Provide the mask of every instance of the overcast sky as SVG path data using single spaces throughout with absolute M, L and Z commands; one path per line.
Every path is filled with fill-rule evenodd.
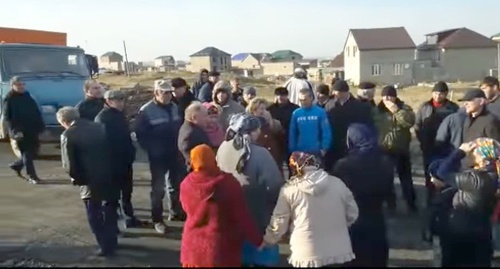
M 123 53 L 122 40 L 126 41 L 129 59 L 135 61 L 149 61 L 160 55 L 172 55 L 179 60 L 188 60 L 189 55 L 208 46 L 214 46 L 231 54 L 243 52 L 271 52 L 282 49 L 292 49 L 308 57 L 333 57 L 341 51 L 350 28 L 364 28 L 405 26 L 416 44 L 422 42 L 426 33 L 452 28 L 466 27 L 488 36 L 500 32 L 500 0 L 228 0 L 58 0 L 0 0 L 0 26 L 67 32 L 69 45 L 80 45 L 89 53 L 100 55 L 108 51 Z

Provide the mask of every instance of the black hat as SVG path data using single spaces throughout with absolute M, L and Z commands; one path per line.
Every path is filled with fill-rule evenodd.
M 446 83 L 442 81 L 438 81 L 434 86 L 432 90 L 434 92 L 447 93 L 449 90 L 447 83 Z
M 325 95 L 329 95 L 330 93 L 330 89 L 328 85 L 324 84 L 319 84 L 316 88 L 316 92 L 318 92 L 320 94 Z
M 381 96 L 386 96 L 397 97 L 397 91 L 395 87 L 391 85 L 388 85 L 383 88 L 381 92 Z
M 375 89 L 376 87 L 376 85 L 374 83 L 370 82 L 361 82 L 358 86 L 359 89 Z
M 283 87 L 279 87 L 277 88 L 276 88 L 274 92 L 275 96 L 281 96 L 286 95 L 287 97 L 289 93 L 287 89 L 288 88 Z
M 344 92 L 349 92 L 349 86 L 346 81 L 342 80 L 337 80 L 333 85 L 332 89 L 333 91 Z
M 484 98 L 486 99 L 485 93 L 480 89 L 471 89 L 467 91 L 462 98 L 457 101 L 471 101 L 476 98 Z
M 204 68 L 200 70 L 200 73 L 208 73 L 210 72 L 206 69 Z
M 177 78 L 173 78 L 171 81 L 171 84 L 173 88 L 180 88 L 186 86 L 187 86 L 187 82 L 182 78 L 178 77 Z
M 209 74 L 209 76 L 216 77 L 220 76 L 220 73 L 216 71 L 211 71 Z

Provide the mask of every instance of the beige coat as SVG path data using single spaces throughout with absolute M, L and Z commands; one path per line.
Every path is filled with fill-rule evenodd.
M 354 223 L 358 216 L 358 207 L 351 192 L 340 179 L 328 174 L 323 170 L 312 167 L 306 167 L 304 177 L 287 182 L 282 188 L 270 223 L 266 231 L 265 240 L 269 243 L 277 243 L 288 230 L 291 232 L 290 241 L 291 255 L 289 259 L 290 264 L 295 267 L 320 267 L 333 264 L 342 264 L 350 261 L 355 258 L 351 245 L 348 227 Z

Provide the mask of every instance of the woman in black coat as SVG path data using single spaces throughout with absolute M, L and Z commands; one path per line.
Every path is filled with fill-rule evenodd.
M 383 203 L 391 193 L 392 185 L 394 174 L 394 167 L 393 163 L 389 157 L 385 155 L 378 145 L 377 140 L 377 136 L 374 130 L 365 124 L 354 123 L 349 126 L 347 133 L 347 144 L 348 152 L 347 156 L 337 162 L 333 169 L 333 174 L 341 179 L 351 189 L 359 208 L 359 216 L 357 221 L 350 229 L 351 240 L 356 259 L 348 265 L 354 267 L 363 266 L 386 267 L 388 263 L 388 259 L 389 249 L 386 232 L 386 224 L 382 208 Z

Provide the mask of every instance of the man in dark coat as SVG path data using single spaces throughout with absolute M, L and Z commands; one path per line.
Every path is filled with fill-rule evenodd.
M 497 141 L 500 141 L 500 122 L 494 115 L 490 113 L 486 106 L 486 97 L 483 91 L 479 89 L 472 89 L 467 91 L 461 100 L 465 102 L 465 109 L 468 115 L 464 122 L 463 137 L 463 142 L 469 142 L 482 137 L 491 138 Z
M 283 160 L 287 160 L 286 163 L 287 163 L 286 167 L 288 168 L 289 174 L 291 174 L 290 168 L 288 164 L 289 155 L 290 155 L 288 148 L 289 132 L 290 122 L 294 111 L 299 108 L 299 106 L 291 102 L 288 97 L 289 91 L 284 87 L 279 87 L 275 89 L 275 102 L 268 107 L 268 111 L 270 112 L 272 118 L 278 120 L 285 132 L 281 135 L 284 135 L 278 140 L 280 143 L 280 148 L 283 155 Z
M 346 154 L 346 138 L 348 126 L 353 123 L 363 123 L 374 127 L 374 123 L 372 113 L 372 108 L 368 105 L 359 101 L 350 94 L 349 90 L 349 86 L 345 80 L 337 80 L 332 88 L 334 98 L 330 99 L 325 106 L 326 114 L 327 112 L 332 128 L 333 136 L 333 142 L 331 147 L 326 153 L 324 162 L 325 168 L 331 170 L 335 162 Z
M 486 77 L 485 77 L 481 83 L 481 89 L 485 94 L 487 101 L 487 107 L 490 113 L 494 115 L 496 117 L 500 119 L 500 86 L 499 81 L 496 77 L 488 76 Z
M 220 77 L 220 73 L 216 71 L 213 71 L 209 73 L 208 82 L 207 82 L 200 88 L 198 96 L 194 96 L 202 102 L 211 102 L 213 98 L 213 89 L 215 84 L 219 81 Z
M 117 246 L 117 236 L 118 232 L 117 221 L 117 208 L 119 192 L 119 188 L 113 181 L 111 167 L 109 162 L 111 158 L 105 131 L 105 129 L 102 125 L 87 120 L 79 119 L 78 111 L 72 107 L 63 107 L 57 113 L 57 118 L 62 127 L 66 129 L 61 136 L 61 153 L 63 166 L 69 170 L 69 175 L 73 184 L 80 187 L 80 194 L 86 208 L 87 216 L 90 227 L 95 236 L 100 249 L 97 254 L 100 256 L 106 256 L 113 255 Z
M 179 110 L 179 113 L 182 119 L 184 119 L 184 114 L 186 109 L 192 102 L 196 100 L 195 96 L 189 91 L 187 89 L 187 82 L 182 78 L 178 77 L 171 80 L 171 84 L 174 90 L 173 94 L 174 94 L 173 102 L 176 104 Z
M 200 72 L 199 76 L 199 80 L 194 83 L 190 90 L 194 97 L 197 98 L 198 98 L 200 90 L 203 85 L 208 82 L 208 73 L 209 73 L 207 69 L 201 69 Z
M 136 151 L 131 138 L 128 122 L 123 111 L 125 105 L 126 95 L 122 92 L 118 90 L 109 90 L 103 95 L 106 102 L 104 109 L 95 117 L 95 122 L 102 124 L 105 128 L 106 136 L 111 153 L 111 167 L 112 177 L 115 184 L 120 187 L 121 193 L 121 204 L 122 210 L 126 217 L 125 222 L 125 227 L 135 227 L 141 224 L 139 220 L 135 217 L 131 199 L 133 190 L 133 169 L 132 165 L 135 160 Z
M 177 146 L 177 142 L 179 131 L 182 121 L 176 104 L 172 102 L 173 94 L 174 90 L 168 81 L 161 80 L 155 82 L 154 99 L 142 106 L 137 117 L 135 131 L 137 139 L 142 148 L 147 152 L 148 156 L 152 181 L 151 199 L 152 215 L 155 230 L 159 233 L 164 234 L 167 228 L 163 218 L 163 200 L 165 196 L 166 187 L 169 186 L 170 212 L 169 219 L 174 219 L 176 215 L 182 215 L 182 208 L 178 199 L 180 183 L 186 169 L 180 161 L 180 157 Z
M 431 178 L 428 172 L 428 167 L 435 157 L 437 159 L 439 152 L 437 151 L 436 140 L 436 135 L 440 125 L 447 116 L 454 113 L 458 110 L 459 106 L 447 98 L 449 90 L 447 84 L 443 80 L 434 85 L 432 92 L 432 96 L 431 100 L 424 102 L 417 111 L 416 116 L 414 129 L 423 154 L 423 160 L 425 175 L 425 183 L 427 190 L 427 205 L 430 205 L 434 191 L 434 186 L 431 182 Z
M 33 161 L 39 144 L 39 135 L 44 129 L 44 123 L 37 103 L 25 89 L 25 83 L 18 77 L 11 78 L 11 90 L 7 95 L 4 101 L 3 119 L 11 140 L 12 148 L 18 148 L 21 156 L 18 160 L 9 166 L 13 170 L 22 178 L 21 172 L 24 166 L 29 177 L 29 183 L 37 184 L 40 180 L 36 172 Z
M 199 145 L 204 144 L 212 146 L 210 140 L 208 136 L 202 128 L 207 124 L 208 118 L 208 112 L 206 108 L 200 103 L 196 103 L 189 106 L 186 110 L 184 122 L 179 131 L 178 144 L 178 148 L 182 155 L 186 163 L 187 168 L 190 169 L 190 151 L 195 147 Z
M 80 116 L 80 118 L 89 120 L 93 122 L 97 115 L 103 108 L 105 103 L 103 97 L 102 99 L 103 91 L 102 86 L 98 82 L 91 79 L 86 81 L 84 85 L 85 99 L 80 102 L 74 107 L 78 109 Z

